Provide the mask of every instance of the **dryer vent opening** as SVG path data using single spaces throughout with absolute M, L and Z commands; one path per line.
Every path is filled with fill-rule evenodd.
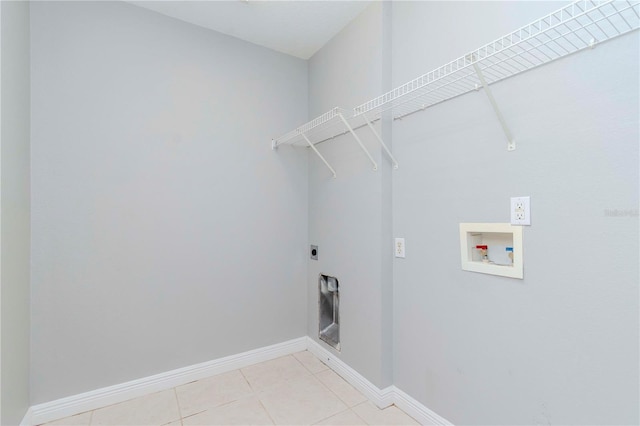
M 319 338 L 334 348 L 340 351 L 339 315 L 339 283 L 336 277 L 319 274 Z

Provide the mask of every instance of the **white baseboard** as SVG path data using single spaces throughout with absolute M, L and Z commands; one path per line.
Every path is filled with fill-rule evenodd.
M 380 408 L 385 408 L 393 404 L 392 390 L 391 386 L 381 390 L 352 368 L 345 363 L 334 354 L 311 338 L 307 338 L 307 349 L 320 359 L 338 374 Z
M 401 390 L 394 386 L 393 385 L 394 403 L 396 406 L 415 419 L 422 425 L 434 425 L 453 426 L 453 424 L 425 406 Z
M 301 351 L 308 350 L 319 358 L 338 374 L 380 408 L 385 408 L 394 404 L 411 416 L 423 425 L 452 425 L 451 423 L 426 407 L 395 386 L 389 386 L 383 389 L 377 387 L 331 352 L 309 337 L 302 337 L 296 339 L 230 356 L 115 385 L 33 406 L 29 408 L 20 426 L 32 426 L 67 417 L 121 402 L 147 394 L 168 389 L 197 380 L 237 369 Z
M 333 353 L 311 338 L 308 338 L 308 345 L 307 349 L 319 358 L 350 384 L 362 393 L 370 400 L 380 408 L 385 408 L 391 405 L 395 405 L 401 409 L 423 425 L 434 425 L 453 426 L 450 422 L 428 408 L 395 386 L 389 386 L 381 390 L 341 360 Z
M 30 426 L 34 424 L 32 421 L 32 414 L 33 412 L 32 407 L 29 407 L 29 408 L 25 414 L 25 415 L 20 423 L 20 426 Z
M 300 351 L 304 351 L 307 347 L 307 337 L 302 337 L 281 343 L 210 361 L 111 386 L 33 406 L 29 410 L 23 422 L 28 421 L 21 426 L 36 425 L 114 404 L 144 395 L 149 393 L 161 391 L 207 377 L 241 368 Z

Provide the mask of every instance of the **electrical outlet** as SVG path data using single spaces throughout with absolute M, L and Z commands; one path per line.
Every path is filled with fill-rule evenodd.
M 403 238 L 395 238 L 395 244 L 394 249 L 395 253 L 395 257 L 400 258 L 405 258 L 405 239 Z
M 525 197 L 511 197 L 511 210 L 510 212 L 511 222 L 512 225 L 531 225 L 530 208 L 530 196 Z

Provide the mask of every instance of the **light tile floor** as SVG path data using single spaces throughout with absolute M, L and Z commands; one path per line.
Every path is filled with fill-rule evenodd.
M 117 404 L 52 422 L 46 425 L 86 426 L 91 425 L 175 425 L 180 426 L 205 425 L 418 425 L 416 421 L 395 406 L 381 410 L 308 351 L 304 351 L 186 384 L 172 389 L 147 395 Z

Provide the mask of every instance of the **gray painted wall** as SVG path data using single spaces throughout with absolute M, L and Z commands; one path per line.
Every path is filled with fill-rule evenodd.
M 312 338 L 318 339 L 318 277 L 320 273 L 337 276 L 340 283 L 341 354 L 336 354 L 350 366 L 380 387 L 391 385 L 391 329 L 388 321 L 384 327 L 383 321 L 389 318 L 392 300 L 382 296 L 390 293 L 391 261 L 385 241 L 391 233 L 391 223 L 387 219 L 390 208 L 390 185 L 384 186 L 382 181 L 390 179 L 388 159 L 381 156 L 380 146 L 367 128 L 356 131 L 378 163 L 381 170 L 374 172 L 368 159 L 350 134 L 319 144 L 318 148 L 337 172 L 337 178 L 333 179 L 330 172 L 314 153 L 309 152 L 309 243 L 319 245 L 319 259 L 309 263 L 308 332 Z M 309 103 L 310 117 L 318 116 L 335 106 L 351 107 L 380 93 L 384 87 L 382 40 L 385 10 L 379 2 L 368 8 L 346 28 L 309 60 Z
M 270 139 L 307 120 L 307 66 L 306 62 L 119 2 L 37 2 L 32 5 L 32 274 L 32 403 L 39 403 L 296 338 L 305 334 L 306 295 L 307 169 L 305 152 L 291 150 L 271 151 Z
M 637 32 L 495 85 L 492 90 L 517 140 L 517 151 L 507 153 L 505 138 L 482 90 L 457 98 L 394 124 L 394 151 L 401 165 L 393 181 L 394 233 L 406 238 L 407 258 L 394 263 L 394 384 L 455 424 L 638 424 L 638 313 L 638 234 L 639 48 Z M 393 67 L 395 85 L 424 73 L 557 8 L 557 3 L 394 2 Z M 459 255 L 458 224 L 462 222 L 509 222 L 509 197 L 531 195 L 532 225 L 524 229 L 524 281 L 461 271 Z M 637 216 L 607 217 L 608 209 L 635 210 Z
M 393 314 L 393 384 L 456 424 L 638 424 L 638 180 L 638 34 L 634 33 L 496 85 L 492 89 L 519 144 L 515 152 L 506 152 L 506 140 L 483 92 L 470 94 L 393 123 L 393 147 L 401 167 L 392 173 L 392 214 L 384 217 L 386 177 L 373 172 L 354 141 L 346 136 L 317 145 L 339 174 L 335 182 L 318 158 L 309 153 L 309 242 L 320 246 L 320 261 L 309 261 L 309 335 L 317 337 L 317 273 L 335 274 L 342 281 L 342 359 L 380 387 L 388 383 L 382 378 L 388 358 L 383 357 L 384 317 Z M 386 34 L 379 22 L 391 12 L 374 5 L 310 60 L 310 116 L 316 116 L 336 105 L 351 107 L 381 93 L 385 68 L 391 63 L 394 87 L 558 8 L 562 3 L 538 2 L 392 2 L 392 35 Z M 463 222 L 509 222 L 509 197 L 531 195 L 533 225 L 524 229 L 525 279 L 519 280 L 462 271 L 460 265 L 458 223 Z M 392 260 L 384 233 L 386 221 L 392 222 L 394 236 L 406 237 L 407 259 L 393 259 L 392 309 L 383 304 L 388 287 L 379 263 Z M 608 209 L 636 212 L 624 217 L 607 216 Z M 384 43 L 392 43 L 391 56 L 385 54 Z
M 0 257 L 1 340 L 0 367 L 0 405 L 2 409 L 0 421 L 3 425 L 18 425 L 29 407 L 29 393 L 30 281 L 29 261 L 30 257 L 30 169 L 29 159 L 30 117 L 29 34 L 29 4 L 25 2 L 2 2 L 0 28 L 1 80 L 0 153 L 1 185 L 0 208 L 1 212 Z

